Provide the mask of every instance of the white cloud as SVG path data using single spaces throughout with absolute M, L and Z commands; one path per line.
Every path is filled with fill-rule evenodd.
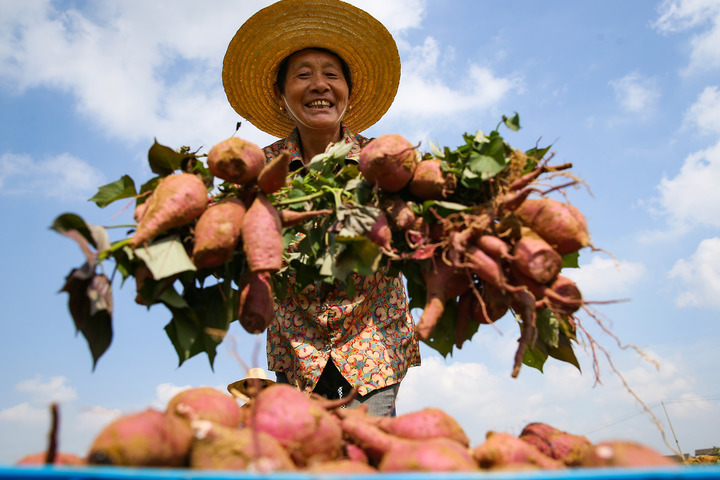
M 214 3 L 212 8 L 190 1 L 176 1 L 171 9 L 157 3 L 136 0 L 124 2 L 95 2 L 82 12 L 74 9 L 57 11 L 50 2 L 34 3 L 32 8 L 5 8 L 6 15 L 0 22 L 3 33 L 0 51 L 0 80 L 21 92 L 29 88 L 42 87 L 58 89 L 72 95 L 80 112 L 110 136 L 133 142 L 155 137 L 169 145 L 215 142 L 232 135 L 237 116 L 228 105 L 220 80 L 222 60 L 229 40 L 245 19 L 255 11 L 272 2 L 234 2 L 230 0 Z M 199 73 L 186 75 L 191 70 Z
M 98 186 L 105 183 L 104 175 L 84 161 L 66 153 L 42 160 L 36 160 L 27 155 L 5 153 L 0 158 L 0 193 L 7 194 L 25 194 L 30 192 L 34 194 L 57 199 L 80 199 L 85 200 L 95 193 Z
M 122 411 L 117 409 L 109 409 L 101 407 L 88 407 L 80 410 L 72 424 L 74 430 L 87 433 L 93 436 L 98 434 L 103 427 L 114 420 L 118 418 L 122 415 Z
M 72 401 L 77 398 L 77 392 L 75 388 L 67 385 L 68 381 L 68 377 L 60 376 L 52 377 L 47 379 L 43 377 L 39 376 L 35 378 L 22 381 L 17 384 L 15 388 L 24 393 L 30 395 L 31 400 L 34 404 L 45 405 L 54 402 L 64 403 Z
M 690 155 L 685 160 L 678 174 L 673 178 L 663 177 L 658 187 L 660 194 L 658 201 L 662 212 L 672 229 L 680 231 L 695 226 L 720 227 L 720 217 L 717 213 L 717 206 L 720 202 L 720 191 L 717 187 L 720 182 L 720 140 L 715 145 Z
M 24 402 L 14 406 L 0 410 L 0 421 L 9 421 L 32 425 L 47 424 L 49 416 L 49 409 L 45 408 L 43 409 L 33 406 L 28 402 Z
M 697 128 L 701 133 L 712 134 L 720 134 L 720 91 L 717 86 L 707 86 L 700 94 L 696 102 L 686 111 L 684 121 L 685 126 L 689 128 Z
M 624 111 L 644 115 L 651 112 L 655 107 L 660 95 L 658 88 L 654 79 L 642 77 L 639 73 L 635 72 L 627 75 L 617 80 L 610 81 L 610 85 L 613 87 L 616 99 Z
M 366 11 L 380 21 L 388 30 L 394 36 L 404 33 L 406 30 L 419 27 L 425 15 L 425 0 L 395 0 L 391 1 L 383 0 L 354 0 L 349 2 Z
M 720 4 L 715 0 L 665 0 L 659 9 L 660 15 L 654 26 L 660 31 L 666 33 L 676 32 L 698 28 L 706 28 L 691 38 L 690 61 L 686 71 L 710 70 L 720 67 Z
M 643 264 L 627 261 L 617 261 L 613 259 L 595 255 L 589 264 L 581 265 L 579 269 L 564 269 L 563 274 L 574 281 L 583 293 L 584 298 L 589 301 L 598 300 L 607 300 L 611 297 L 619 296 L 625 298 L 634 285 L 642 278 L 646 270 Z
M 537 421 L 544 422 L 571 433 L 587 435 L 594 442 L 616 438 L 632 440 L 669 452 L 651 417 L 600 355 L 601 384 L 596 385 L 589 357 L 578 347 L 576 352 L 584 373 L 568 364 L 549 359 L 542 374 L 524 365 L 518 378 L 512 380 L 506 370 L 490 369 L 486 366 L 496 361 L 511 362 L 516 338 L 504 335 L 487 340 L 473 340 L 477 360 L 462 362 L 443 359 L 439 355 L 424 356 L 422 366 L 410 369 L 400 388 L 397 413 L 401 414 L 431 407 L 440 407 L 457 420 L 471 439 L 472 446 L 481 443 L 488 431 L 493 430 L 518 434 L 526 424 Z M 638 361 L 637 354 L 608 348 L 614 364 L 629 387 L 650 410 L 664 429 L 667 437 L 671 437 L 660 406 L 660 400 L 673 399 L 683 400 L 688 396 L 698 398 L 705 388 L 702 375 L 677 374 L 690 371 L 682 358 L 688 352 L 673 346 L 672 357 L 658 355 L 654 350 L 644 352 L 661 367 L 649 361 Z M 685 422 L 689 425 L 706 423 L 707 409 L 687 412 Z M 705 438 L 694 440 L 704 442 L 713 435 L 709 431 Z
M 177 386 L 170 383 L 164 383 L 156 386 L 156 398 L 151 402 L 152 407 L 164 411 L 168 403 L 176 394 L 191 387 L 190 385 L 182 386 Z
M 670 271 L 668 277 L 672 279 L 676 279 L 680 282 L 679 292 L 676 297 L 676 304 L 681 307 L 688 306 L 720 310 L 720 238 L 715 237 L 703 240 L 689 259 L 681 259 L 677 261 Z
M 448 119 L 464 113 L 486 109 L 496 104 L 511 90 L 519 88 L 519 79 L 496 77 L 490 69 L 472 63 L 467 66 L 467 71 L 452 77 L 465 79 L 458 85 L 449 85 L 439 74 L 443 57 L 440 44 L 433 37 L 427 37 L 422 45 L 413 48 L 405 61 L 398 94 L 388 113 L 388 117 L 401 118 L 405 121 L 409 118 L 426 118 L 431 117 Z

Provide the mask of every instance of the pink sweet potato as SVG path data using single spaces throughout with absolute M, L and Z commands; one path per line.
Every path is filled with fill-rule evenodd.
M 276 209 L 264 193 L 258 193 L 243 218 L 241 233 L 244 251 L 249 269 L 253 272 L 262 271 L 268 271 L 275 272 L 282 267 L 283 242 L 282 238 L 280 217 Z
M 291 158 L 289 151 L 283 150 L 280 154 L 267 163 L 260 172 L 257 178 L 257 184 L 264 193 L 269 194 L 275 193 L 287 184 L 287 178 L 289 174 L 289 165 Z
M 397 134 L 386 134 L 372 140 L 361 150 L 358 160 L 358 167 L 360 172 L 369 184 L 387 192 L 397 192 L 404 188 L 411 180 L 418 163 L 418 154 L 414 146 L 402 136 Z
M 153 466 L 178 467 L 186 465 L 192 438 L 192 431 L 188 422 L 175 415 L 168 415 L 163 412 L 149 408 L 143 411 L 124 415 L 108 424 L 95 438 L 89 450 L 88 459 L 89 464 L 108 464 L 118 466 Z
M 188 408 L 191 413 L 192 419 L 207 420 L 217 424 L 229 427 L 237 427 L 240 423 L 243 416 L 241 409 L 235 398 L 226 393 L 211 387 L 195 387 L 179 392 L 171 398 L 166 407 L 166 413 L 170 415 L 177 415 L 186 420 L 191 420 L 186 413 Z
M 234 253 L 239 243 L 243 218 L 246 211 L 245 205 L 238 199 L 233 197 L 227 197 L 206 209 L 199 218 L 194 229 L 194 242 L 192 254 L 192 261 L 199 268 L 211 268 L 219 266 L 231 260 Z
M 266 158 L 262 149 L 251 142 L 236 137 L 232 137 L 214 145 L 208 153 L 207 162 L 210 172 L 215 176 L 225 181 L 241 185 L 245 185 L 256 180 L 266 163 Z
M 251 428 L 231 428 L 209 422 L 193 421 L 194 435 L 189 460 L 189 466 L 194 469 L 205 470 L 224 470 L 266 472 L 283 471 L 294 471 L 298 469 L 290 456 L 277 439 L 267 433 L 256 431 Z
M 531 228 L 546 241 L 561 255 L 575 252 L 590 245 L 590 239 L 585 218 L 579 210 L 572 205 L 553 199 L 544 197 L 539 199 L 526 199 L 514 212 L 523 224 Z
M 416 440 L 422 440 L 434 438 L 447 438 L 455 441 L 467 447 L 470 441 L 462 427 L 455 419 L 440 408 L 427 407 L 419 410 L 407 413 L 394 417 L 380 417 L 376 423 L 383 430 L 398 437 Z
M 551 308 L 562 315 L 570 315 L 578 310 L 583 305 L 583 298 L 581 293 L 575 282 L 568 278 L 559 274 L 550 286 L 550 292 L 544 292 L 548 298 Z
M 380 213 L 368 234 L 371 241 L 386 251 L 392 250 L 392 232 L 387 217 L 384 213 Z
M 392 447 L 395 443 L 406 443 L 413 442 L 413 440 L 401 438 L 386 432 L 377 425 L 377 419 L 371 418 L 367 418 L 363 415 L 353 414 L 342 415 L 341 423 L 342 431 L 351 444 L 355 445 L 361 449 L 367 456 L 370 465 L 377 466 L 384 456 Z
M 390 224 L 394 228 L 401 231 L 406 231 L 412 228 L 416 221 L 416 216 L 411 207 L 411 202 L 407 202 L 398 196 L 394 196 L 383 203 L 383 207 L 387 213 Z
M 384 455 L 378 466 L 378 470 L 384 472 L 420 471 L 437 472 L 461 471 L 468 472 L 479 470 L 478 465 L 467 447 L 453 440 L 446 438 L 432 438 L 427 440 L 398 443 L 393 444 L 392 448 Z
M 186 225 L 196 219 L 206 210 L 208 203 L 208 193 L 205 184 L 197 175 L 186 173 L 167 175 L 161 179 L 156 188 L 146 202 L 147 206 L 135 233 L 129 242 L 130 248 L 136 248 L 149 242 L 161 234 L 173 228 Z
M 278 211 L 279 216 L 282 228 L 291 227 L 315 218 L 326 215 L 332 214 L 335 210 L 329 209 L 309 210 L 299 211 L 283 209 Z
M 312 463 L 340 458 L 343 453 L 342 443 L 343 435 L 339 420 L 316 401 L 295 387 L 287 384 L 274 384 L 262 390 L 254 399 L 249 418 L 249 426 L 260 432 L 264 432 L 276 438 L 288 452 L 298 466 L 304 466 Z
M 411 193 L 420 199 L 425 200 L 441 200 L 446 198 L 454 192 L 457 185 L 457 180 L 455 176 L 452 172 L 443 170 L 444 161 L 437 158 L 431 158 L 419 162 L 409 183 L 408 188 Z
M 520 439 L 537 447 L 541 452 L 550 457 L 560 461 L 569 466 L 574 466 L 578 465 L 581 459 L 586 456 L 592 446 L 590 440 L 583 436 L 573 434 L 563 431 L 544 423 L 537 422 L 526 425 L 519 436 Z
M 618 440 L 611 440 L 602 442 L 592 446 L 584 457 L 579 462 L 579 467 L 597 467 L 601 468 L 616 467 L 677 467 L 680 465 L 671 459 L 652 448 L 632 441 Z
M 377 469 L 365 462 L 346 458 L 339 459 L 315 463 L 307 467 L 306 471 L 310 473 L 317 474 L 373 474 L 377 473 Z
M 272 320 L 274 304 L 274 288 L 272 280 L 272 274 L 266 270 L 252 272 L 248 272 L 243 277 L 240 288 L 238 315 L 238 319 L 240 323 L 247 332 L 253 334 L 259 334 L 266 330 Z
M 422 269 L 426 290 L 426 299 L 424 308 L 416 327 L 417 332 L 421 339 L 425 340 L 429 339 L 437 323 L 444 313 L 447 301 L 460 295 L 469 289 L 471 282 L 466 273 L 447 264 L 439 256 L 427 263 Z
M 56 452 L 54 461 L 52 463 L 53 465 L 82 466 L 87 464 L 86 459 L 75 454 L 66 452 Z M 47 452 L 38 452 L 36 453 L 30 454 L 23 457 L 14 464 L 18 465 L 42 465 L 46 464 L 47 456 Z
M 520 439 L 508 433 L 490 431 L 487 435 L 485 441 L 473 449 L 473 455 L 481 469 L 494 469 L 509 466 L 531 465 L 540 469 L 552 470 L 564 468 L 562 462 L 552 458 L 542 452 L 535 446 Z
M 513 250 L 513 265 L 521 272 L 537 282 L 541 284 L 547 284 L 556 278 L 562 268 L 562 257 L 550 244 L 529 228 L 523 227 L 521 230 L 521 237 L 515 244 Z

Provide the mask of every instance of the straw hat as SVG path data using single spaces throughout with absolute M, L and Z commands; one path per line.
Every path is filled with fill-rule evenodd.
M 246 400 L 254 396 L 259 391 L 276 382 L 268 379 L 265 371 L 261 368 L 251 368 L 248 372 L 246 378 L 232 383 L 227 386 L 227 390 L 234 396 L 241 399 Z M 256 387 L 258 391 L 251 391 Z
M 274 100 L 273 89 L 279 64 L 286 57 L 299 50 L 316 47 L 332 50 L 349 65 L 352 87 L 348 108 L 343 120 L 351 131 L 359 133 L 377 122 L 392 104 L 400 80 L 400 60 L 396 44 L 390 33 L 380 22 L 363 10 L 340 0 L 282 0 L 257 12 L 242 25 L 231 41 L 224 58 L 222 76 L 224 88 L 231 106 L 245 119 L 260 129 L 277 137 L 286 137 L 296 125 L 281 111 Z

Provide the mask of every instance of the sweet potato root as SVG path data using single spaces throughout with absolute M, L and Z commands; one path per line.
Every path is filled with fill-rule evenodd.
M 445 263 L 439 256 L 428 263 L 421 269 L 426 288 L 426 299 L 424 308 L 416 327 L 417 332 L 421 339 L 425 340 L 429 339 L 437 323 L 445 311 L 445 305 L 449 299 L 457 297 L 469 289 L 471 281 L 466 273 Z
M 209 201 L 207 189 L 203 181 L 197 175 L 186 173 L 167 175 L 161 179 L 156 188 L 146 202 L 147 206 L 134 234 L 129 241 L 130 248 L 136 248 L 149 242 L 161 234 L 173 228 L 186 225 L 199 217 L 206 209 Z
M 244 276 L 240 290 L 238 313 L 239 322 L 248 333 L 257 334 L 266 330 L 272 319 L 274 303 L 274 288 L 271 273 L 265 269 L 260 271 L 249 272 Z
M 243 416 L 241 409 L 235 398 L 228 394 L 211 387 L 195 387 L 178 392 L 171 398 L 166 407 L 166 414 L 177 415 L 187 421 L 191 420 L 185 412 L 189 409 L 192 413 L 192 419 L 208 420 L 216 424 L 234 428 L 238 426 Z M 184 407 L 178 408 L 181 404 Z
M 246 211 L 245 205 L 239 199 L 232 197 L 227 197 L 216 204 L 212 205 L 205 210 L 199 218 L 194 229 L 194 242 L 192 254 L 192 261 L 199 268 L 211 268 L 219 266 L 231 260 L 240 239 L 243 218 Z
M 526 199 L 514 212 L 524 225 L 528 226 L 547 242 L 561 255 L 575 252 L 590 245 L 590 238 L 585 218 L 579 210 L 572 205 L 550 198 L 543 197 L 538 199 Z
M 418 161 L 418 154 L 414 146 L 402 136 L 397 134 L 386 134 L 372 140 L 361 150 L 358 160 L 358 168 L 368 183 L 387 192 L 398 192 L 410 182 L 415 171 Z
M 108 464 L 118 466 L 151 466 L 178 467 L 186 465 L 192 438 L 192 431 L 189 423 L 175 415 L 169 415 L 154 409 L 149 408 L 143 411 L 127 414 L 108 424 L 95 438 L 89 450 L 88 459 L 89 464 Z
M 443 171 L 444 160 L 436 158 L 431 158 L 419 162 L 409 183 L 408 188 L 411 193 L 420 199 L 425 200 L 441 200 L 447 197 L 453 193 L 457 185 L 457 180 L 454 174 L 450 172 Z
M 253 143 L 236 137 L 232 137 L 213 146 L 208 153 L 207 164 L 210 171 L 213 175 L 223 180 L 240 185 L 245 185 L 256 180 L 266 163 L 266 158 L 262 149 Z
M 530 228 L 522 227 L 521 237 L 515 244 L 513 250 L 513 265 L 524 274 L 541 284 L 547 284 L 556 278 L 562 268 L 562 257 L 553 247 Z
M 257 178 L 257 184 L 264 193 L 269 195 L 276 192 L 286 185 L 289 172 L 289 165 L 291 157 L 289 151 L 282 150 L 279 155 L 266 164 L 260 172 Z
M 281 221 L 277 210 L 264 193 L 258 193 L 243 218 L 241 233 L 244 251 L 249 269 L 253 272 L 262 271 L 268 271 L 275 272 L 282 267 L 283 244 L 281 230 Z

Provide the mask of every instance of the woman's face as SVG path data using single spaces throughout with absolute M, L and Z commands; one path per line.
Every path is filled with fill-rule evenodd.
M 291 111 L 291 117 L 298 125 L 320 130 L 336 128 L 348 104 L 349 91 L 348 86 L 343 74 L 340 62 L 336 56 L 326 52 L 311 49 L 307 49 L 295 53 L 289 58 L 286 78 L 284 95 L 287 102 L 287 107 L 283 102 L 279 91 L 276 86 L 276 95 L 281 106 L 285 108 L 289 107 Z

